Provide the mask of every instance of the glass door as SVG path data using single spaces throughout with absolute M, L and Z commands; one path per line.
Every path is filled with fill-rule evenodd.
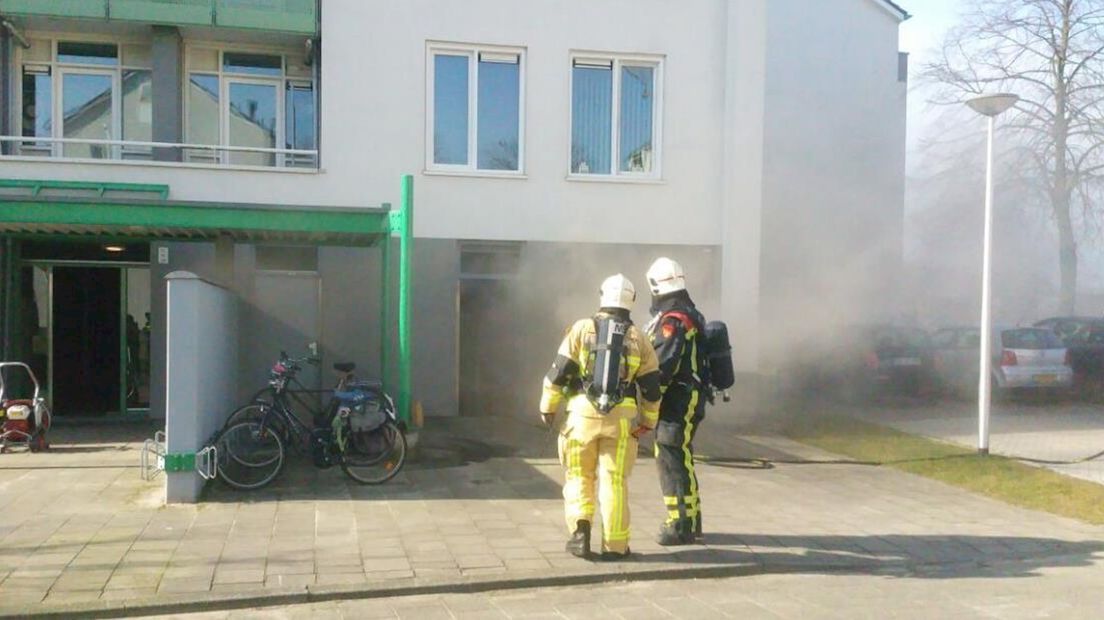
M 280 82 L 252 79 L 227 79 L 225 83 L 225 98 L 229 104 L 224 109 L 224 122 L 227 145 L 240 147 L 277 148 L 278 130 L 282 123 L 282 109 L 279 104 Z M 277 163 L 273 153 L 230 152 L 227 159 L 232 165 L 273 166 Z
M 65 68 L 61 72 L 60 117 L 62 121 L 62 138 L 73 139 L 114 140 L 116 135 L 117 119 L 116 72 Z M 64 157 L 102 159 L 112 158 L 115 147 L 105 144 L 63 144 Z
M 127 413 L 149 409 L 150 393 L 150 333 L 151 311 L 151 287 L 150 270 L 145 267 L 122 268 L 123 284 L 123 338 L 122 353 L 125 375 L 123 381 Z

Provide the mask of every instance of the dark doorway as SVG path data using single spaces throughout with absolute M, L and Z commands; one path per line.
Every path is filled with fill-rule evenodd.
M 53 410 L 56 415 L 97 416 L 119 411 L 121 403 L 120 384 L 121 365 L 120 352 L 121 274 L 117 267 L 68 267 L 54 266 L 53 271 L 53 335 L 54 395 Z
M 527 410 L 523 395 L 528 396 L 533 392 L 524 389 L 521 369 L 525 368 L 526 354 L 513 344 L 524 325 L 517 313 L 517 277 L 520 261 L 521 243 L 465 243 L 461 247 L 459 301 L 459 400 L 460 414 L 466 416 L 511 416 Z

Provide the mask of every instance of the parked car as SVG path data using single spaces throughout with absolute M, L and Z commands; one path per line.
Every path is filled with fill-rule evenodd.
M 1083 394 L 1104 394 L 1104 319 L 1096 317 L 1081 317 L 1071 316 L 1047 318 L 1036 323 L 1037 326 L 1050 328 L 1057 334 L 1069 351 L 1069 357 L 1073 372 L 1073 388 Z
M 817 362 L 821 390 L 839 393 L 847 402 L 863 402 L 882 396 L 921 396 L 930 393 L 934 382 L 934 369 L 928 333 L 920 328 L 891 325 L 857 325 L 843 328 L 828 338 L 828 342 Z
M 1070 365 L 1069 352 L 1060 339 L 1052 330 L 1042 327 L 994 327 L 990 345 L 992 365 L 992 390 L 999 395 L 1014 391 L 1027 392 L 1066 390 L 1072 385 L 1073 375 Z M 955 327 L 937 330 L 932 337 L 935 358 L 934 363 L 940 383 L 947 391 L 962 396 L 976 395 L 978 386 L 980 331 L 978 327 Z

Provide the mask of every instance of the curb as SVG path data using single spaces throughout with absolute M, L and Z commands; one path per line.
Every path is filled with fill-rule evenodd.
M 135 617 L 231 610 L 350 600 L 365 600 L 425 595 L 470 594 L 523 589 L 669 580 L 711 579 L 796 574 L 845 574 L 858 572 L 870 576 L 906 576 L 965 567 L 976 568 L 994 568 L 1023 562 L 1026 558 L 1012 558 L 990 561 L 971 560 L 955 561 L 879 561 L 803 562 L 795 555 L 795 561 L 766 565 L 753 561 L 742 564 L 704 564 L 690 567 L 666 564 L 642 567 L 640 561 L 612 565 L 582 564 L 592 570 L 562 571 L 552 576 L 538 570 L 506 577 L 488 575 L 441 579 L 409 578 L 398 583 L 394 580 L 378 580 L 364 585 L 346 586 L 310 586 L 300 589 L 273 589 L 236 593 L 201 593 L 160 596 L 126 601 L 94 601 L 66 604 L 31 604 L 12 609 L 0 609 L 0 618 L 23 618 L 28 617 L 58 619 Z M 1080 557 L 1057 554 L 1046 558 Z M 599 566 L 608 566 L 613 570 L 602 570 Z
M 472 594 L 493 591 L 640 581 L 705 579 L 808 572 L 833 573 L 861 570 L 870 574 L 898 573 L 910 569 L 908 563 L 890 564 L 883 562 L 825 563 L 797 563 L 768 566 L 750 562 L 746 564 L 709 564 L 686 568 L 668 567 L 633 568 L 622 564 L 612 571 L 571 571 L 551 575 L 538 571 L 511 577 L 480 576 L 455 579 L 410 579 L 398 584 L 393 580 L 371 582 L 367 585 L 347 586 L 308 586 L 302 589 L 273 589 L 265 591 L 234 593 L 203 593 L 163 596 L 125 601 L 95 601 L 56 605 L 32 604 L 9 610 L 0 610 L 0 618 L 33 617 L 56 619 L 133 617 L 231 610 L 335 601 L 465 593 Z

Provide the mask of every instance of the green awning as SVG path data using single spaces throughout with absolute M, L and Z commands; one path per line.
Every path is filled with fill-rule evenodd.
M 174 201 L 165 199 L 167 186 L 11 180 L 0 181 L 0 234 L 107 239 L 180 240 L 210 240 L 225 236 L 243 242 L 306 243 L 320 245 L 371 246 L 388 237 L 392 229 L 388 204 L 378 208 L 346 208 Z
M 349 208 L 175 201 L 166 199 L 170 192 L 168 185 L 0 179 L 0 236 L 102 240 L 160 240 L 209 241 L 224 237 L 243 242 L 299 243 L 340 246 L 377 246 L 381 249 L 382 315 L 380 322 L 381 362 L 388 388 L 396 390 L 398 414 L 404 421 L 411 422 L 411 331 L 410 327 L 413 235 L 413 181 L 410 175 L 402 176 L 401 207 L 393 212 L 387 203 L 377 208 Z M 12 262 L 4 259 L 5 273 L 0 284 L 0 316 L 15 314 L 8 308 L 15 296 L 2 293 L 14 289 Z M 391 340 L 390 331 L 394 326 L 398 348 L 397 387 L 389 376 Z M 398 283 L 393 282 L 390 264 L 390 243 L 383 242 L 395 235 L 399 248 Z M 397 322 L 392 322 L 392 288 L 397 288 Z

